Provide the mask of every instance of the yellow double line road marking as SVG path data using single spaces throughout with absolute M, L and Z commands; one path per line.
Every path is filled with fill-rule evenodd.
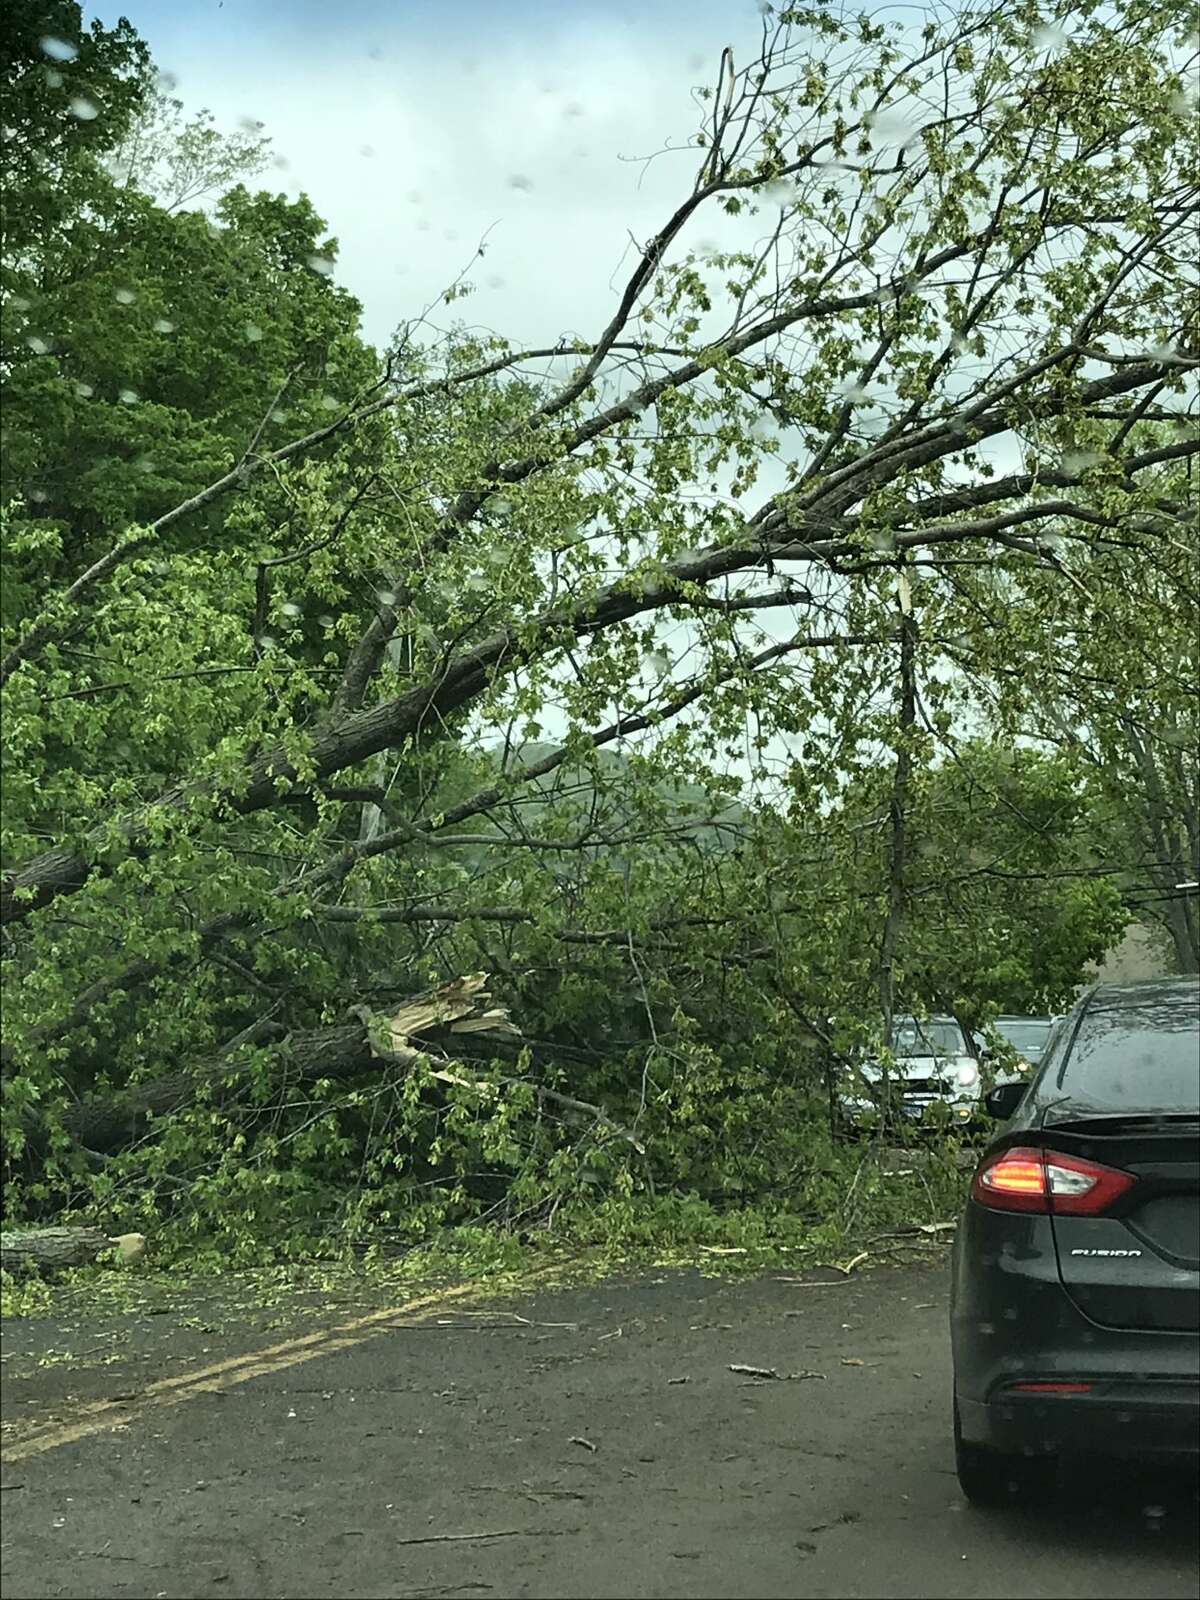
M 496 1287 L 468 1284 L 440 1290 L 400 1305 L 376 1311 L 330 1328 L 285 1341 L 147 1385 L 134 1402 L 98 1401 L 78 1407 L 70 1423 L 50 1422 L 37 1427 L 0 1451 L 0 1461 L 8 1465 L 112 1429 L 121 1428 L 153 1411 L 175 1407 L 202 1394 L 222 1393 L 239 1385 L 358 1345 L 393 1327 L 417 1323 L 435 1309 L 496 1293 Z

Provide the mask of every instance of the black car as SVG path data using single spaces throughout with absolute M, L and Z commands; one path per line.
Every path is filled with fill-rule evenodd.
M 1016 1052 L 1025 1070 L 1036 1068 L 1040 1063 L 1054 1026 L 1053 1019 L 1046 1017 L 999 1016 L 994 1023 L 994 1032 Z
M 1200 986 L 1192 979 L 1094 987 L 1056 1027 L 1033 1080 L 997 1086 L 985 1099 L 992 1115 L 1010 1117 L 985 1148 L 954 1243 L 951 1320 L 954 1370 L 954 1430 L 959 1481 L 968 1500 L 997 1504 L 1052 1481 L 1056 1458 L 1082 1452 L 1130 1457 L 1196 1457 L 1200 1449 Z

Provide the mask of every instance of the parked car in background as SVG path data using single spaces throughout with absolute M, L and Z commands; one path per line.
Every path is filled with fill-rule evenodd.
M 883 1122 L 933 1127 L 970 1124 L 979 1114 L 982 1087 L 979 1062 L 974 1044 L 955 1019 L 944 1015 L 923 1019 L 907 1016 L 898 1018 L 893 1026 L 892 1063 L 886 1073 L 879 1059 L 862 1061 L 851 1073 L 839 1104 L 843 1122 L 853 1128 Z
M 1132 985 L 1101 985 L 1086 994 L 1055 1032 L 1031 1083 L 1007 1083 L 988 1092 L 985 1109 L 1006 1121 L 983 1150 L 954 1246 L 951 1317 L 954 1375 L 953 1419 L 958 1477 L 968 1500 L 988 1504 L 1004 1502 L 1045 1482 L 1056 1459 L 1074 1453 L 1196 1458 L 1200 1447 L 1200 983 L 1175 978 Z
M 1027 1081 L 1033 1069 L 1039 1065 L 1057 1019 L 1049 1017 L 1014 1016 L 999 1016 L 992 1025 L 992 1032 L 1016 1053 L 1017 1063 L 1012 1069 L 998 1068 L 993 1081 L 997 1084 L 1017 1080 Z

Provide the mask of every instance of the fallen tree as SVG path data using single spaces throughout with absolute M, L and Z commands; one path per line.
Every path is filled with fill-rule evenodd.
M 491 1072 L 469 1079 L 456 1064 L 476 1060 L 489 1063 L 517 1054 L 524 1043 L 506 1008 L 496 1003 L 484 974 L 472 974 L 411 999 L 389 1014 L 375 1014 L 365 1006 L 354 1007 L 355 1020 L 292 1034 L 276 1023 L 261 1028 L 218 1056 L 125 1088 L 90 1095 L 66 1108 L 58 1124 L 82 1151 L 101 1158 L 127 1148 L 154 1132 L 155 1123 L 193 1104 L 227 1105 L 242 1098 L 251 1069 L 238 1052 L 247 1045 L 265 1050 L 267 1067 L 255 1066 L 259 1096 L 265 1078 L 273 1098 L 321 1081 L 346 1084 L 376 1075 L 382 1065 L 408 1069 L 424 1063 L 435 1083 L 487 1091 L 524 1084 L 539 1100 L 561 1107 L 641 1149 L 640 1141 L 599 1106 L 535 1081 Z M 52 1231 L 40 1253 L 50 1256 L 57 1247 L 88 1250 L 95 1239 Z M 30 1144 L 45 1150 L 51 1129 L 37 1121 L 29 1129 Z
M 0 1270 L 13 1274 L 35 1271 L 55 1271 L 70 1267 L 92 1264 L 107 1253 L 115 1264 L 133 1265 L 144 1258 L 147 1243 L 144 1234 L 109 1235 L 100 1229 L 80 1226 L 60 1226 L 47 1228 L 4 1231 L 0 1236 Z
M 570 1159 L 593 1189 L 630 1185 L 550 1105 L 632 1149 L 654 1128 L 666 1169 L 687 1187 L 706 1163 L 739 1194 L 784 1160 L 771 1140 L 808 1112 L 788 1018 L 755 972 L 767 967 L 804 1012 L 856 1026 L 879 999 L 871 962 L 886 884 L 857 873 L 863 832 L 831 825 L 836 798 L 888 748 L 918 767 L 954 722 L 950 677 L 982 683 L 1020 659 L 1026 700 L 1048 640 L 1087 628 L 1120 586 L 1126 639 L 1163 609 L 1138 576 L 1151 563 L 1181 579 L 1178 488 L 1200 443 L 1187 421 L 1200 346 L 1185 248 L 1196 214 L 1194 130 L 1183 94 L 1185 6 L 1070 14 L 1062 48 L 1043 48 L 1027 7 L 1005 1 L 978 18 L 949 7 L 922 27 L 789 7 L 740 70 L 727 52 L 703 104 L 694 168 L 591 335 L 517 349 L 488 334 L 415 322 L 384 355 L 365 346 L 312 208 L 229 189 L 208 218 L 108 184 L 100 159 L 127 131 L 107 122 L 99 33 L 90 53 L 100 112 L 81 133 L 47 94 L 39 31 L 17 41 L 15 139 L 26 214 L 60 219 L 6 258 L 6 459 L 2 685 L 5 722 L 4 1087 L 8 1149 L 35 1208 L 78 1190 L 86 1151 L 98 1185 L 158 1183 L 171 1204 L 307 1214 L 363 1192 L 381 1211 L 418 1205 L 427 1188 L 564 1186 Z M 521 1048 L 503 1028 L 433 1017 L 374 1038 L 373 996 L 419 990 L 484 965 L 549 1044 L 544 1085 L 514 1072 L 478 1127 L 456 1064 Z M 687 832 L 733 794 L 732 763 L 748 766 L 755 835 L 778 854 L 756 866 Z M 786 752 L 768 804 L 754 786 L 769 750 Z M 668 788 L 680 777 L 705 793 L 688 819 Z M 52 185 L 38 152 L 52 136 L 68 181 Z M 808 816 L 814 871 L 787 854 Z M 558 735 L 552 755 L 523 764 L 548 721 Z M 191 293 L 188 341 L 163 342 Z M 572 1048 L 594 1052 L 576 1076 L 562 1070 Z M 600 759 L 619 746 L 628 760 L 618 777 Z M 896 629 L 900 581 L 912 629 Z M 348 1091 L 329 1109 L 322 1081 Z

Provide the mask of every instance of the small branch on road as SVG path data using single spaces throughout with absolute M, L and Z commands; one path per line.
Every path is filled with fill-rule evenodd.
M 392 1541 L 395 1545 L 410 1546 L 437 1543 L 483 1541 L 511 1537 L 547 1537 L 563 1533 L 569 1530 L 499 1530 L 488 1532 L 416 1536 Z

